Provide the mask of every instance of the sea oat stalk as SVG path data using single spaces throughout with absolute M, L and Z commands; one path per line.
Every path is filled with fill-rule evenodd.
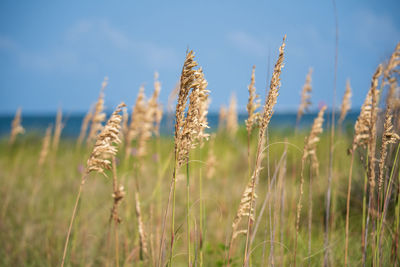
M 119 267 L 119 241 L 118 226 L 121 222 L 121 217 L 120 219 L 118 210 L 120 203 L 125 195 L 124 187 L 123 186 L 119 184 L 117 176 L 116 163 L 116 158 L 114 155 L 112 158 L 112 162 L 113 184 L 113 192 L 112 196 L 113 200 L 113 207 L 112 207 L 109 221 L 110 223 L 110 227 L 112 221 L 114 222 L 115 244 L 115 266 Z
M 45 136 L 43 139 L 41 151 L 39 157 L 39 158 L 38 164 L 40 168 L 45 162 L 47 158 L 49 152 L 51 139 L 52 126 L 50 124 L 46 130 Z
M 341 110 L 339 119 L 338 123 L 340 131 L 345 118 L 347 114 L 351 107 L 351 98 L 352 94 L 350 82 L 351 81 L 347 80 L 346 85 L 346 89 L 342 99 Z
M 56 118 L 56 122 L 54 132 L 52 143 L 52 149 L 54 152 L 55 153 L 57 152 L 60 139 L 62 130 L 64 128 L 64 124 L 62 122 L 62 111 L 60 107 L 57 112 Z
M 293 263 L 295 267 L 296 265 L 297 247 L 300 222 L 300 218 L 302 206 L 303 187 L 304 181 L 304 171 L 306 160 L 310 158 L 311 165 L 313 170 L 316 175 L 317 174 L 318 168 L 318 160 L 316 154 L 316 146 L 320 139 L 319 137 L 323 130 L 322 126 L 324 121 L 323 116 L 327 106 L 323 106 L 319 112 L 317 118 L 315 119 L 311 129 L 310 135 L 306 139 L 304 147 L 302 159 L 301 164 L 301 169 L 300 186 L 299 197 L 297 206 L 296 221 L 296 229 L 294 251 L 294 258 Z M 312 212 L 311 214 L 308 216 L 312 216 Z
M 108 77 L 105 77 L 101 87 L 100 93 L 98 99 L 98 100 L 95 105 L 94 112 L 91 121 L 91 126 L 88 134 L 87 141 L 87 145 L 90 146 L 95 141 L 96 137 L 100 132 L 102 129 L 102 124 L 106 117 L 106 115 L 104 112 L 104 91 L 108 84 Z
M 258 137 L 258 141 L 255 164 L 253 174 L 248 183 L 242 195 L 241 202 L 239 206 L 237 214 L 232 226 L 232 232 L 227 259 L 227 264 L 229 267 L 232 247 L 232 241 L 237 234 L 237 226 L 243 217 L 247 216 L 248 218 L 246 230 L 242 231 L 246 233 L 246 242 L 243 263 L 245 267 L 248 263 L 248 259 L 250 235 L 252 222 L 254 221 L 254 217 L 253 213 L 255 208 L 254 203 L 256 197 L 255 188 L 261 168 L 261 161 L 264 148 L 264 135 L 274 111 L 274 107 L 276 103 L 280 86 L 280 75 L 283 67 L 284 53 L 286 35 L 285 35 L 281 46 L 279 49 L 279 54 L 270 83 L 268 95 L 266 96 L 263 108 L 263 113 L 260 119 L 260 125 Z
M 77 142 L 77 147 L 79 148 L 83 142 L 86 135 L 87 130 L 90 122 L 93 116 L 93 106 L 92 106 L 87 113 L 83 119 L 79 136 Z
M 90 172 L 97 172 L 102 174 L 106 176 L 105 170 L 111 170 L 111 162 L 109 159 L 117 154 L 117 148 L 113 145 L 121 143 L 121 141 L 118 136 L 120 129 L 121 117 L 120 113 L 122 108 L 126 106 L 123 102 L 116 109 L 111 116 L 106 125 L 101 132 L 97 137 L 93 150 L 87 162 L 86 168 L 82 175 L 80 184 L 77 196 L 75 200 L 75 204 L 73 210 L 65 242 L 63 255 L 61 265 L 63 267 L 65 262 L 70 237 L 73 224 L 75 218 L 83 187 Z
M 167 205 L 164 215 L 161 238 L 159 252 L 158 266 L 162 266 L 162 252 L 164 244 L 165 229 L 165 225 L 170 204 L 172 199 L 171 233 L 171 242 L 169 264 L 172 265 L 172 259 L 174 244 L 175 222 L 175 208 L 176 186 L 176 178 L 178 169 L 188 160 L 188 156 L 189 150 L 192 146 L 192 140 L 193 134 L 192 130 L 196 129 L 195 124 L 196 117 L 192 117 L 195 112 L 197 112 L 194 106 L 187 111 L 187 117 L 185 118 L 187 103 L 191 90 L 198 91 L 198 83 L 196 80 L 196 70 L 193 68 L 197 66 L 197 62 L 194 59 L 194 55 L 193 51 L 189 51 L 186 55 L 185 61 L 183 66 L 180 80 L 178 98 L 175 115 L 176 115 L 174 141 L 174 147 L 175 160 L 173 173 Z M 196 101 L 196 98 L 192 97 L 190 101 Z
M 377 243 L 378 249 L 375 256 L 376 257 L 377 265 L 380 266 L 379 262 L 382 256 L 381 243 L 382 239 L 383 221 L 384 221 L 387 208 L 387 202 L 390 197 L 390 193 L 392 182 L 392 175 L 390 176 L 388 186 L 387 184 L 386 194 L 383 194 L 383 187 L 385 168 L 385 163 L 388 152 L 387 149 L 390 144 L 395 144 L 400 138 L 398 134 L 394 132 L 392 120 L 393 120 L 393 112 L 392 101 L 388 101 L 385 113 L 385 117 L 384 128 L 382 135 L 382 141 L 379 164 L 378 191 L 378 202 L 377 209 L 378 213 L 377 224 Z M 391 87 L 397 87 L 397 83 L 394 77 L 389 80 Z M 382 201 L 384 199 L 383 203 L 382 214 L 381 211 Z M 394 166 L 391 168 L 394 169 Z
M 225 105 L 221 105 L 219 111 L 218 128 L 218 130 L 219 132 L 227 130 L 226 129 L 226 123 L 227 113 L 227 109 Z
M 312 104 L 310 100 L 311 99 L 312 85 L 311 86 L 312 79 L 312 75 L 313 69 L 309 67 L 309 71 L 306 77 L 306 80 L 304 85 L 303 86 L 301 94 L 301 101 L 298 109 L 296 121 L 296 128 L 300 127 L 299 126 L 299 123 L 301 118 L 311 105 Z
M 234 138 L 237 132 L 238 128 L 238 124 L 237 105 L 237 100 L 235 94 L 232 94 L 230 99 L 230 103 L 227 111 L 226 124 L 226 129 L 231 138 Z
M 247 153 L 248 163 L 249 177 L 251 176 L 250 149 L 251 135 L 253 128 L 257 122 L 259 118 L 259 114 L 257 110 L 260 106 L 260 101 L 259 96 L 256 92 L 255 83 L 255 66 L 253 66 L 252 70 L 251 79 L 250 83 L 248 87 L 249 96 L 248 101 L 246 108 L 248 113 L 248 117 L 246 121 L 245 121 L 247 133 Z
M 371 86 L 364 102 L 361 108 L 360 114 L 355 124 L 355 131 L 352 146 L 350 150 L 352 157 L 350 164 L 347 198 L 346 213 L 345 248 L 344 266 L 347 266 L 348 256 L 348 242 L 349 220 L 351 189 L 352 171 L 354 159 L 354 152 L 358 146 L 368 147 L 368 160 L 369 170 L 371 170 L 370 164 L 375 164 L 370 162 L 375 160 L 374 156 L 375 146 L 371 143 L 374 138 L 376 143 L 375 133 L 377 96 L 379 92 L 377 89 L 379 76 L 381 75 L 382 69 L 381 65 L 379 65 L 372 79 Z M 375 182 L 370 179 L 370 190 L 373 190 Z M 365 246 L 363 238 L 362 246 L 364 251 Z M 369 151 L 373 148 L 373 152 Z M 370 172 L 368 170 L 368 178 Z M 366 231 L 368 229 L 362 229 Z
M 18 109 L 14 118 L 12 122 L 9 143 L 11 145 L 14 143 L 18 134 L 23 134 L 25 131 L 21 124 L 22 119 L 21 118 L 21 108 L 18 108 Z

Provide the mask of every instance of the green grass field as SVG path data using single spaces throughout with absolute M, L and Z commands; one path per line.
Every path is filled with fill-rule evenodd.
M 76 140 L 62 140 L 56 153 L 51 150 L 44 166 L 38 167 L 41 139 L 36 136 L 20 137 L 11 148 L 4 139 L 0 145 L 1 212 L 0 227 L 0 262 L 2 266 L 56 266 L 60 264 L 69 221 L 83 170 L 91 150 L 76 147 Z M 203 266 L 225 266 L 227 249 L 234 219 L 243 190 L 249 178 L 247 162 L 247 134 L 245 128 L 241 128 L 234 139 L 223 132 L 217 132 L 214 141 L 192 151 L 190 155 L 190 212 L 192 260 L 198 264 L 200 251 L 203 252 Z M 165 136 L 157 140 L 152 138 L 147 145 L 147 154 L 138 168 L 135 156 L 124 162 L 123 145 L 119 145 L 120 152 L 117 157 L 117 174 L 127 194 L 120 204 L 121 223 L 118 227 L 119 262 L 120 266 L 149 266 L 157 263 L 161 228 L 173 170 L 173 138 Z M 265 196 L 269 197 L 251 248 L 251 264 L 255 266 L 268 265 L 273 261 L 277 266 L 290 266 L 293 261 L 296 209 L 299 192 L 300 165 L 304 140 L 308 130 L 295 134 L 290 130 L 271 130 L 269 132 L 269 149 L 262 163 L 263 167 L 257 188 L 256 217 L 257 222 Z M 329 141 L 328 134 L 323 134 L 316 152 L 320 161 L 318 177 L 313 177 L 312 196 L 313 208 L 311 257 L 308 256 L 308 171 L 306 167 L 303 202 L 298 243 L 297 261 L 298 265 L 322 266 L 325 250 L 330 249 L 329 260 L 331 266 L 343 265 L 347 183 L 350 158 L 346 150 L 351 146 L 352 136 L 350 127 L 349 134 L 337 133 L 334 148 L 331 219 L 329 225 L 329 248 L 324 248 L 324 219 L 327 184 Z M 73 227 L 67 258 L 67 266 L 115 266 L 115 239 L 109 220 L 112 203 L 112 173 L 107 171 L 108 178 L 98 174 L 91 174 L 84 187 L 77 217 Z M 361 247 L 362 203 L 365 168 L 361 151 L 356 157 L 353 178 L 350 218 L 349 253 L 349 266 L 361 266 Z M 187 257 L 186 218 L 186 167 L 179 170 L 177 185 L 174 261 L 175 266 L 185 266 Z M 382 266 L 391 266 L 392 243 L 396 230 L 394 224 L 394 202 L 397 198 L 398 176 L 396 172 L 395 195 L 390 203 L 384 229 Z M 139 185 L 142 215 L 147 239 L 148 252 L 141 261 L 134 192 L 136 181 Z M 242 265 L 245 235 L 239 235 L 234 242 L 233 254 L 231 258 L 233 267 Z M 287 148 L 286 169 L 283 178 L 283 196 L 281 186 L 273 182 L 274 171 L 283 167 L 278 165 L 286 144 Z M 199 229 L 199 173 L 203 176 L 202 191 L 205 215 L 201 241 Z M 167 222 L 165 257 L 168 258 L 170 239 L 168 218 Z M 254 155 L 257 136 L 254 132 L 250 155 Z M 208 161 L 210 145 L 216 158 Z M 367 267 L 371 264 L 372 254 L 367 252 Z M 215 167 L 215 173 L 209 178 L 207 172 Z

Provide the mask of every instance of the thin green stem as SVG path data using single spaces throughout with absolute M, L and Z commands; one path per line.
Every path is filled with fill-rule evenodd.
M 395 240 L 394 247 L 395 245 L 394 254 L 394 258 L 395 266 L 397 266 L 398 258 L 398 245 L 399 235 L 400 217 L 400 168 L 398 168 L 399 170 L 398 177 L 398 181 L 397 188 L 398 186 L 397 193 L 397 203 L 395 209 Z
M 200 261 L 200 267 L 204 266 L 203 265 L 203 250 L 202 250 L 204 238 L 203 235 L 204 235 L 203 224 L 204 215 L 203 204 L 202 185 L 202 166 L 200 166 L 199 171 L 199 190 L 200 204 L 199 202 L 200 208 L 200 217 L 199 221 L 200 233 L 200 243 L 199 247 Z M 202 159 L 201 146 L 199 149 L 199 160 L 201 161 Z
M 308 198 L 309 205 L 308 210 L 309 208 L 308 221 L 308 266 L 311 266 L 311 255 L 312 235 L 312 215 L 313 217 L 312 211 L 313 207 L 312 203 L 313 197 L 312 198 L 313 180 L 313 172 L 312 163 L 310 163 L 309 166 L 309 186 L 308 190 L 309 196 L 308 194 L 309 200 Z
M 174 204 L 175 202 L 175 188 L 176 178 L 177 160 L 175 155 L 175 161 L 173 175 L 171 182 L 169 194 L 167 204 L 167 206 L 164 213 L 164 216 L 162 224 L 162 230 L 160 244 L 159 249 L 158 262 L 157 266 L 159 267 L 163 266 L 162 259 L 163 261 L 163 252 L 165 237 L 166 222 L 169 209 L 171 201 L 172 195 L 174 195 Z M 171 233 L 171 248 L 170 259 L 169 257 L 170 265 L 172 262 L 172 253 L 173 239 L 174 227 L 172 224 Z M 174 223 L 174 218 L 172 220 Z M 173 211 L 174 213 L 174 208 Z
M 173 176 L 173 196 L 172 209 L 171 228 L 171 246 L 170 251 L 169 266 L 172 266 L 173 258 L 174 239 L 175 238 L 174 234 L 175 224 L 175 211 L 176 193 L 176 177 L 177 165 L 177 161 L 175 158 L 175 166 Z
M 71 233 L 73 224 L 75 219 L 78 208 L 79 203 L 82 190 L 86 180 L 87 174 L 87 172 L 85 172 L 85 173 L 82 177 L 80 185 L 73 210 L 69 226 L 65 243 L 64 248 L 62 260 L 61 265 L 61 267 L 65 266 L 64 265 L 67 253 L 68 246 Z
M 187 159 L 186 169 L 187 183 L 186 190 L 187 188 L 187 207 L 186 205 L 187 211 L 186 209 L 187 215 L 186 213 L 187 219 L 187 249 L 188 253 L 187 258 L 188 262 L 188 266 L 191 266 L 191 259 L 190 232 L 190 214 L 189 216 L 190 208 L 190 185 L 189 166 L 189 159 Z
M 304 175 L 305 159 L 303 158 L 301 162 L 301 169 L 300 188 L 299 197 L 297 207 L 296 219 L 295 230 L 296 230 L 295 237 L 294 251 L 293 258 L 293 266 L 296 267 L 297 248 L 298 242 L 298 238 L 300 222 L 300 219 L 302 204 L 301 205 L 303 193 Z
M 367 217 L 366 219 L 367 213 L 367 194 L 368 182 L 368 178 L 367 173 L 365 173 L 364 178 L 363 200 L 362 217 L 362 265 L 365 266 L 366 260 L 366 242 L 367 242 L 366 238 L 368 230 L 366 229 L 367 227 L 366 223 Z M 366 166 L 368 166 L 368 157 L 366 157 Z M 368 156 L 368 152 L 367 150 L 367 154 Z
M 377 222 L 377 239 L 378 253 L 374 253 L 376 254 L 377 266 L 380 266 L 380 253 L 379 249 L 381 245 L 381 235 L 383 224 L 383 223 L 386 213 L 389 198 L 391 194 L 390 191 L 392 184 L 392 180 L 397 160 L 400 147 L 400 142 L 397 147 L 393 166 L 390 174 L 389 181 L 388 185 L 387 186 L 385 197 L 383 204 L 383 208 L 382 213 L 380 219 L 381 220 Z
M 352 178 L 352 174 L 354 159 L 354 147 L 351 153 L 351 158 L 349 174 L 348 181 L 347 201 L 346 204 L 346 214 L 345 233 L 345 252 L 344 265 L 345 267 L 347 266 L 348 250 L 349 230 L 349 222 L 350 204 L 351 192 Z M 363 207 L 363 211 L 364 213 L 364 209 Z

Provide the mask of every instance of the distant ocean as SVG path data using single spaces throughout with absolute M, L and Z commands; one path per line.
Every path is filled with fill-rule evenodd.
M 56 114 L 42 115 L 35 115 L 23 114 L 22 119 L 22 125 L 28 133 L 33 133 L 42 135 L 51 123 L 54 127 Z M 79 135 L 82 121 L 85 114 L 63 114 L 63 121 L 65 126 L 62 132 L 62 137 L 67 138 L 75 138 Z M 272 118 L 270 124 L 270 129 L 293 129 L 296 123 L 296 113 L 275 113 Z M 0 137 L 4 138 L 10 133 L 11 125 L 14 115 L 0 115 Z M 166 135 L 173 134 L 174 121 L 174 117 L 167 114 L 162 120 L 160 130 L 162 134 Z M 302 128 L 310 127 L 317 113 L 308 113 L 303 116 L 299 127 Z M 211 132 L 217 130 L 218 126 L 218 113 L 209 113 L 208 119 Z M 354 124 L 358 116 L 358 112 L 350 112 L 347 116 L 344 124 Z M 247 117 L 247 114 L 238 114 L 239 123 L 243 123 Z M 330 113 L 325 114 L 325 123 L 330 119 L 327 117 Z M 336 117 L 338 118 L 339 113 Z

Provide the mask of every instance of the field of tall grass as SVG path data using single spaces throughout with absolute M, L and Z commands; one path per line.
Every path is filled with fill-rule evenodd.
M 268 127 L 279 97 L 280 78 L 286 60 L 284 39 L 271 77 L 262 78 L 269 81 L 265 100 L 260 100 L 255 89 L 255 67 L 249 78 L 248 118 L 244 123 L 237 120 L 236 102 L 233 97 L 228 108 L 221 108 L 218 129 L 208 129 L 207 117 L 210 93 L 207 89 L 206 78 L 192 51 L 188 51 L 183 65 L 180 82 L 176 89 L 175 129 L 173 135 L 160 135 L 160 122 L 164 114 L 158 99 L 161 87 L 156 74 L 153 94 L 147 99 L 142 88 L 133 104 L 132 113 L 128 114 L 126 105 L 122 102 L 108 119 L 103 111 L 107 82 L 105 78 L 97 101 L 83 120 L 81 134 L 77 140 L 62 138 L 63 120 L 60 109 L 53 128 L 51 124 L 43 137 L 24 132 L 20 109 L 16 113 L 9 138 L 0 140 L 0 172 L 2 201 L 0 207 L 0 266 L 281 266 L 398 266 L 400 257 L 399 239 L 400 221 L 400 169 L 398 165 L 400 116 L 398 79 L 400 60 L 400 42 L 388 60 L 378 66 L 371 78 L 371 86 L 365 94 L 365 100 L 355 126 L 343 122 L 350 107 L 351 87 L 348 83 L 337 117 L 322 106 L 311 128 L 272 129 Z M 310 105 L 312 93 L 312 72 L 311 68 L 304 84 L 297 118 L 298 124 Z

